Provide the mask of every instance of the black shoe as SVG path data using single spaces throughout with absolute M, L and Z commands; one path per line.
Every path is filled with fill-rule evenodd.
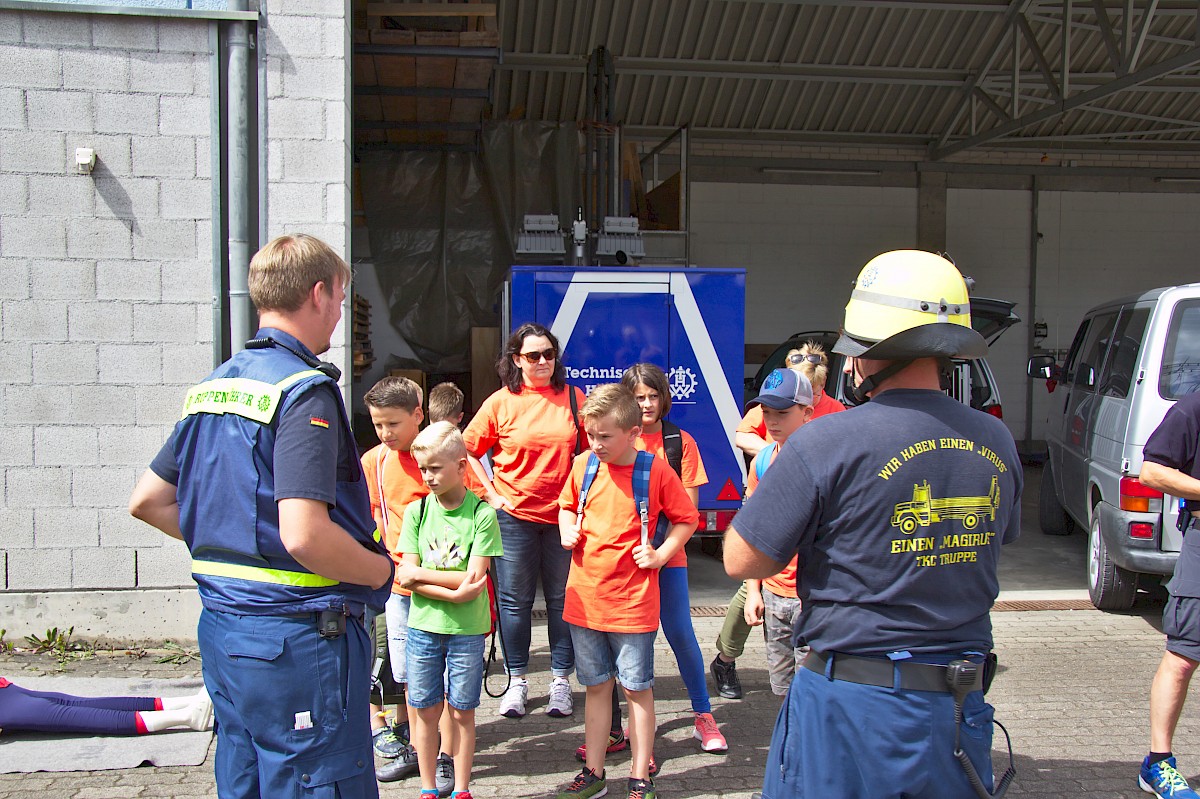
M 715 682 L 718 693 L 721 697 L 731 699 L 741 699 L 743 695 L 741 684 L 736 669 L 736 662 L 725 663 L 719 656 L 714 658 L 710 666 L 710 670 Z
M 396 758 L 375 769 L 376 779 L 380 782 L 390 782 L 397 781 L 416 774 L 419 770 L 416 750 L 410 745 L 406 745 Z
M 436 763 L 435 776 L 435 785 L 439 799 L 444 799 L 452 794 L 455 782 L 454 764 L 453 759 L 449 754 L 439 753 Z

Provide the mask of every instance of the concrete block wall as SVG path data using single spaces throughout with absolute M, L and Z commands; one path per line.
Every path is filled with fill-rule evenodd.
M 199 20 L 0 10 L 0 177 L 0 350 L 7 368 L 0 378 L 0 467 L 3 496 L 0 513 L 0 589 L 14 592 L 77 591 L 190 585 L 183 547 L 127 516 L 128 493 L 176 420 L 185 387 L 211 367 L 211 315 L 208 22 Z M 98 162 L 91 176 L 75 174 L 75 148 L 93 147 Z

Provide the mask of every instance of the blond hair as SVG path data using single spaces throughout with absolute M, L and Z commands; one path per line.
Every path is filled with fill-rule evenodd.
M 422 405 L 422 392 L 420 386 L 408 378 L 396 376 L 389 376 L 381 379 L 369 390 L 364 394 L 363 401 L 370 408 L 397 408 L 412 413 Z
M 257 252 L 250 262 L 248 283 L 250 296 L 258 311 L 294 312 L 304 304 L 309 292 L 316 283 L 324 282 L 327 293 L 332 294 L 334 281 L 340 281 L 344 288 L 350 282 L 351 272 L 347 263 L 323 241 L 307 234 L 296 234 L 276 237 Z
M 440 421 L 430 425 L 418 434 L 412 443 L 410 451 L 415 458 L 443 455 L 455 460 L 467 457 L 467 451 L 461 433 L 456 426 L 446 421 Z
M 804 343 L 800 348 L 790 350 L 785 359 L 785 363 L 794 356 L 817 356 L 820 360 L 819 364 L 805 359 L 796 365 L 787 366 L 807 378 L 814 389 L 822 390 L 826 384 L 829 371 L 828 358 L 824 349 L 819 343 L 810 340 Z
M 586 426 L 589 421 L 593 422 L 610 415 L 621 430 L 629 430 L 639 425 L 641 421 L 641 411 L 631 390 L 620 383 L 613 383 L 596 386 L 588 395 L 579 413 L 581 422 Z
M 429 422 L 448 421 L 455 422 L 458 415 L 462 413 L 464 396 L 462 390 L 455 384 L 451 382 L 443 382 L 433 387 L 429 394 Z

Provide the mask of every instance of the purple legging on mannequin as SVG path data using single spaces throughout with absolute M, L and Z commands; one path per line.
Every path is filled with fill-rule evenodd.
M 138 735 L 137 711 L 156 711 L 156 700 L 152 698 L 128 697 L 80 697 L 57 693 L 31 690 L 10 683 L 0 689 L 0 730 L 9 731 L 54 732 L 74 732 L 107 735 Z

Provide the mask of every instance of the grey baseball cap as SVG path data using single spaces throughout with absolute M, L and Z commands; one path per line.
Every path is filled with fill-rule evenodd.
M 747 409 L 759 405 L 764 405 L 775 410 L 783 410 L 796 405 L 813 405 L 813 393 L 811 384 L 807 377 L 791 369 L 773 369 L 761 386 L 759 395 L 747 404 Z

